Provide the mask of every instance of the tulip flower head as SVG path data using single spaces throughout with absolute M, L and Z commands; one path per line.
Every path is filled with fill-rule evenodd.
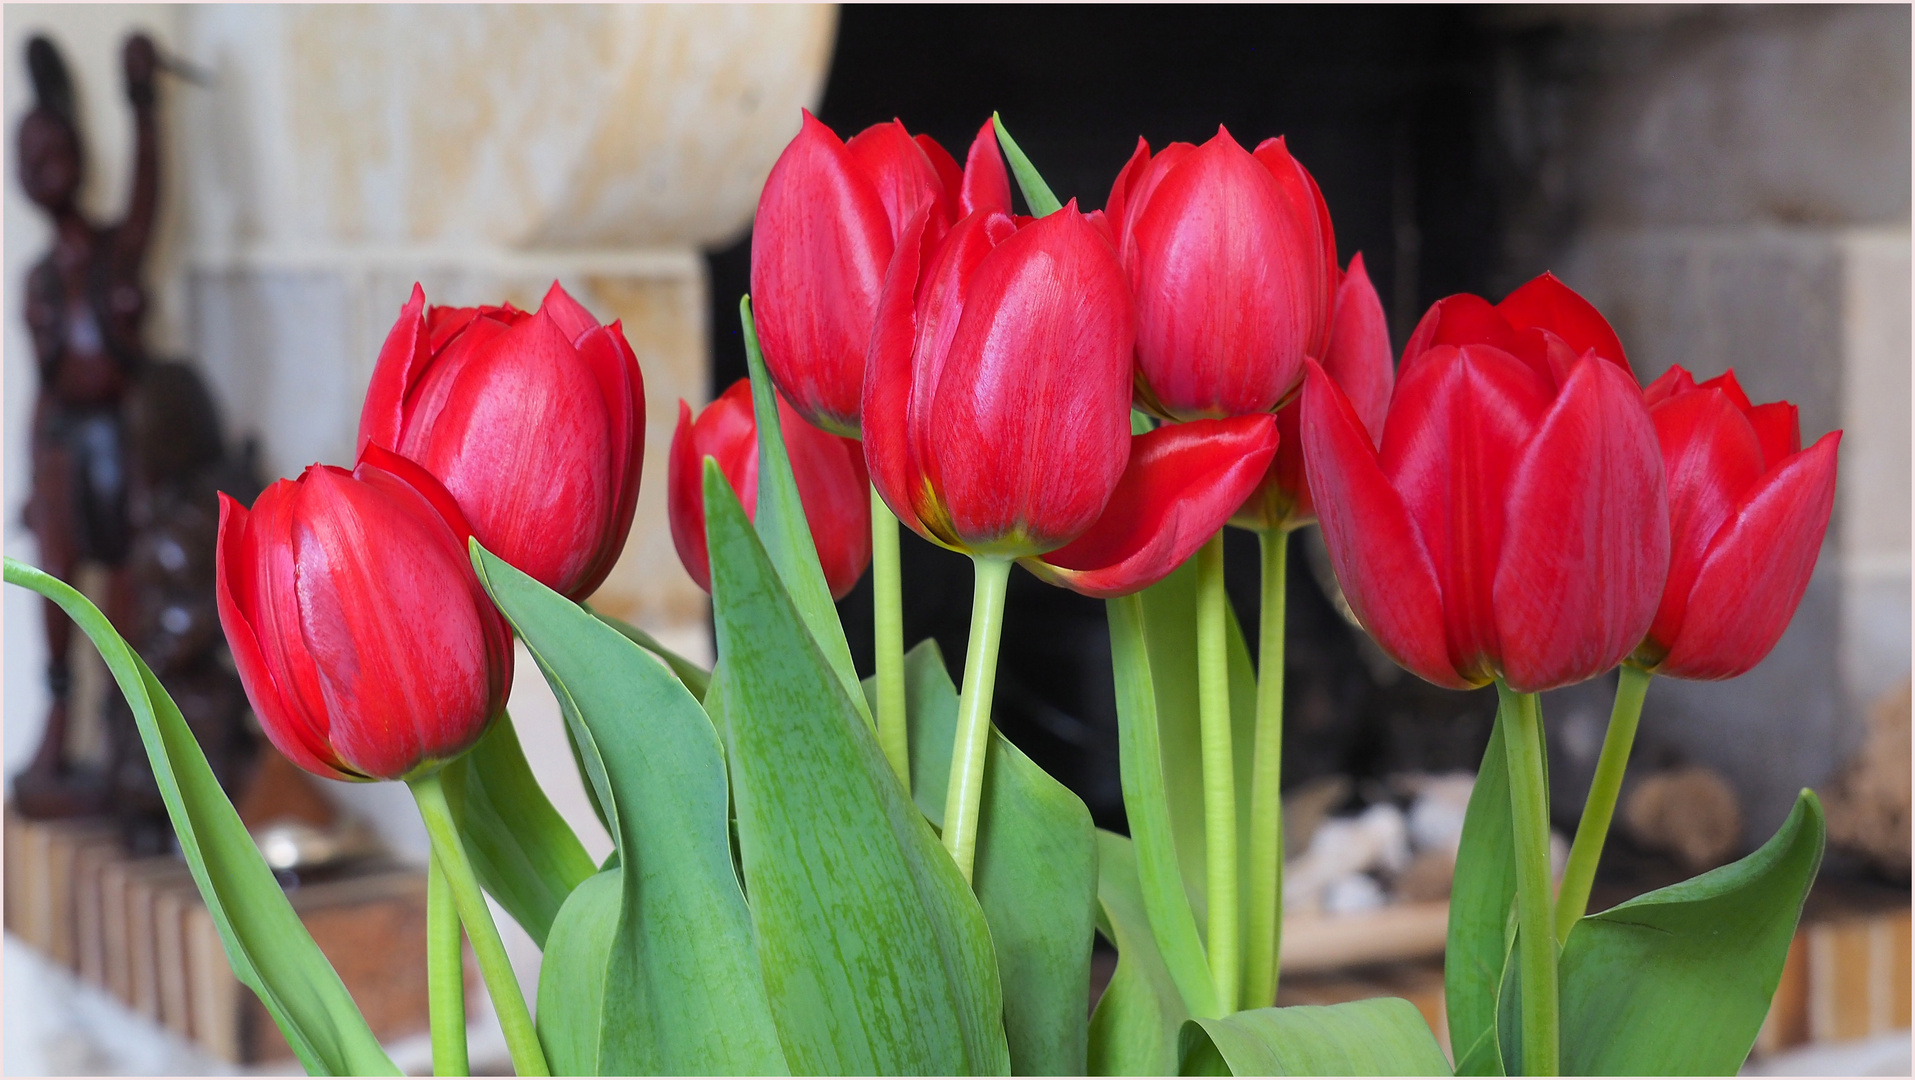
M 1405 667 L 1437 685 L 1465 688 L 1501 677 L 1514 691 L 1533 692 L 1578 682 L 1614 667 L 1642 641 L 1660 597 L 1669 557 L 1668 504 L 1654 426 L 1605 321 L 1560 284 L 1532 284 L 1494 308 L 1477 297 L 1452 297 L 1423 319 L 1399 374 L 1378 445 L 1343 390 L 1313 361 L 1305 381 L 1301 434 L 1308 480 L 1335 570 L 1354 612 L 1379 644 Z M 1529 317 L 1541 299 L 1575 302 Z M 1564 343 L 1600 342 L 1565 360 Z
M 780 397 L 778 402 L 781 429 L 801 501 L 826 580 L 834 599 L 842 599 L 856 584 L 871 559 L 870 499 L 863 450 L 857 441 L 827 433 L 807 423 Z M 758 440 L 750 381 L 742 378 L 694 418 L 690 406 L 681 400 L 679 422 L 673 438 L 669 466 L 668 507 L 673 540 L 685 569 L 703 590 L 710 591 L 710 571 L 705 528 L 703 489 L 703 460 L 715 459 L 751 518 L 755 512 L 758 471 Z
M 535 314 L 511 307 L 429 308 L 418 285 L 384 344 L 363 406 L 358 447 L 376 444 L 417 462 L 445 484 L 485 548 L 549 587 L 576 601 L 590 595 L 605 579 L 623 548 L 635 510 L 642 464 L 645 420 L 642 374 L 618 323 L 603 327 L 555 282 Z
M 1019 559 L 1045 579 L 1100 597 L 1137 590 L 1169 573 L 1221 526 L 1266 469 L 1277 442 L 1274 421 L 1267 415 L 1168 427 L 1133 440 L 1129 425 L 1130 370 L 1135 331 L 1129 292 L 1102 223 L 1078 212 L 1074 202 L 1042 219 L 1018 221 L 999 211 L 977 211 L 959 222 L 939 244 L 927 243 L 927 214 L 914 221 L 889 272 L 872 340 L 864 399 L 864 448 L 872 482 L 902 522 L 932 541 L 967 554 Z
M 1394 377 L 1387 325 L 1381 303 L 1359 254 L 1353 257 L 1347 273 L 1340 275 L 1323 369 L 1344 392 L 1373 442 L 1381 436 Z M 1305 470 L 1299 424 L 1301 401 L 1294 398 L 1276 413 L 1280 439 L 1274 461 L 1255 491 L 1231 519 L 1232 524 L 1257 531 L 1291 531 L 1316 522 L 1316 513 Z
M 1009 210 L 1009 180 L 989 121 L 979 130 L 962 171 L 948 152 L 926 135 L 910 136 L 899 120 L 872 126 L 845 143 L 806 110 L 800 132 L 783 151 L 767 179 L 755 214 L 751 258 L 751 285 L 757 327 L 768 370 L 780 393 L 812 424 L 839 435 L 858 437 L 866 348 L 887 268 L 905 227 L 922 211 L 934 242 L 958 219 L 978 209 Z
M 1269 139 L 1248 153 L 1223 128 L 1201 147 L 1175 142 L 1153 157 L 1143 139 L 1114 184 L 1105 210 L 1137 305 L 1136 394 L 1139 406 L 1165 419 L 1180 420 L 1271 412 L 1299 386 L 1305 357 L 1323 359 L 1339 275 L 1330 216 L 1312 177 L 1289 153 L 1283 138 Z
M 1643 393 L 1661 446 L 1668 481 L 1671 553 L 1668 577 L 1653 624 L 1631 660 L 1654 673 L 1693 679 L 1720 679 L 1742 674 L 1760 662 L 1776 644 L 1803 597 L 1833 510 L 1839 430 L 1802 449 L 1797 407 L 1785 401 L 1753 405 L 1731 371 L 1698 385 L 1687 370 L 1674 366 Z
M 471 747 L 505 705 L 513 672 L 510 632 L 471 569 L 467 548 L 470 529 L 448 491 L 415 463 L 372 445 L 352 472 L 323 464 L 310 467 L 296 481 L 280 480 L 261 494 L 250 511 L 222 493 L 217 548 L 217 603 L 219 616 L 249 700 L 273 744 L 291 760 L 312 773 L 335 779 L 405 779 L 435 768 Z

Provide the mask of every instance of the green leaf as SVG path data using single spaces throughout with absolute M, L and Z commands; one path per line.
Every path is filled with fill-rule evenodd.
M 775 391 L 760 350 L 748 295 L 740 300 L 741 323 L 753 397 L 759 452 L 757 502 L 752 520 L 766 552 L 778 572 L 786 592 L 857 713 L 875 731 L 875 721 L 861 689 L 850 651 L 820 564 L 783 439 Z
M 1177 840 L 1168 791 L 1153 660 L 1148 644 L 1145 597 L 1136 594 L 1107 601 L 1119 729 L 1121 781 L 1142 899 L 1159 954 L 1180 991 L 1189 1013 L 1213 1016 L 1219 1011 L 1190 896 L 1180 871 Z
M 537 1000 L 537 1032 L 549 1066 L 554 1076 L 597 1075 L 600 1064 L 600 1043 L 607 971 L 614 950 L 622 904 L 622 877 L 617 871 L 604 871 L 591 877 L 568 896 L 553 922 L 541 962 Z
M 142 659 L 120 638 L 106 618 L 78 591 L 39 570 L 6 557 L 4 579 L 52 599 L 94 643 L 127 700 L 184 857 L 217 928 L 236 977 L 257 994 L 305 1069 L 315 1075 L 400 1075 L 375 1038 L 332 967 L 304 927 L 209 768 L 204 755 L 174 703 Z
M 1515 868 L 1507 769 L 1503 749 L 1503 723 L 1499 712 L 1467 806 L 1450 899 L 1445 958 L 1445 1000 L 1451 1044 L 1458 1054 L 1457 1075 L 1505 1075 L 1497 1035 L 1498 1000 L 1511 940 L 1509 930 L 1515 895 Z
M 1400 998 L 1376 998 L 1328 1006 L 1300 1006 L 1248 1010 L 1224 1018 L 1191 1020 L 1184 1025 L 1184 1075 L 1288 1076 L 1311 1075 L 1403 1075 L 1450 1076 L 1448 1064 L 1430 1029 L 1414 1005 Z
M 622 620 L 586 607 L 592 615 L 634 643 L 661 659 L 697 699 L 703 701 L 711 680 L 711 672 L 659 643 L 651 634 Z
M 559 702 L 621 853 L 622 905 L 607 971 L 598 1064 L 601 1074 L 782 1073 L 787 1069 L 770 1016 L 746 903 L 733 872 L 727 830 L 728 798 L 725 765 L 716 732 L 701 707 L 674 675 L 615 630 L 473 543 L 480 579 L 529 650 Z
M 722 473 L 709 461 L 705 473 L 706 520 L 740 849 L 770 1002 L 788 1060 L 796 1072 L 839 1074 L 1004 1074 L 1009 1067 L 997 967 L 983 910 L 886 762 L 875 736 L 819 648 Z
M 445 794 L 475 872 L 481 884 L 543 950 L 553 919 L 573 889 L 594 874 L 595 868 L 572 829 L 552 806 L 527 765 L 510 716 L 502 714 L 472 749 L 445 767 L 441 775 Z
M 1009 160 L 1012 171 L 1033 217 L 1043 217 L 1061 208 L 1062 204 L 1006 129 L 999 115 L 993 112 L 993 125 L 1000 144 Z
M 987 762 L 974 883 L 990 929 L 1003 987 L 1005 1029 L 1012 1071 L 1018 1075 L 1082 1075 L 1086 1067 L 1088 988 L 1098 876 L 1098 847 L 1090 814 L 1080 799 L 993 729 Z M 907 707 L 915 796 L 926 817 L 940 827 L 959 698 L 935 640 L 925 640 L 905 657 Z M 935 801 L 926 789 L 935 774 Z M 874 680 L 866 680 L 866 694 L 875 694 Z M 928 775 L 926 785 L 915 782 L 920 771 Z
M 1804 902 L 1819 866 L 1824 844 L 1824 818 L 1818 799 L 1805 788 L 1786 821 L 1767 843 L 1744 859 L 1579 920 L 1566 941 L 1561 958 L 1562 1066 L 1565 1075 L 1733 1075 L 1744 1063 L 1770 1007 Z
M 1158 1076 L 1174 1074 L 1179 1069 L 1179 1033 L 1189 1013 L 1154 939 L 1139 886 L 1135 853 L 1130 838 L 1099 830 L 1098 898 L 1100 906 L 1098 929 L 1119 951 L 1117 967 L 1090 1020 L 1087 1074 L 1099 1076 Z

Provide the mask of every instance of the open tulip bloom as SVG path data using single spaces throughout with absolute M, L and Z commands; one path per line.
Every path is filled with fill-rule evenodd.
M 221 496 L 217 609 L 250 703 L 274 746 L 316 776 L 408 784 L 428 829 L 427 966 L 435 1076 L 467 1070 L 462 937 L 471 941 L 518 1074 L 1384 1074 L 1735 1073 L 1766 1016 L 1823 844 L 1819 803 L 1806 791 L 1772 840 L 1738 863 L 1597 914 L 1584 914 L 1650 677 L 1735 678 L 1773 649 L 1802 598 L 1832 514 L 1839 431 L 1804 445 L 1793 405 L 1752 403 L 1731 372 L 1700 382 L 1678 367 L 1641 389 L 1615 332 L 1594 306 L 1547 273 L 1499 301 L 1452 295 L 1425 313 L 1393 367 L 1384 309 L 1359 254 L 1340 270 L 1326 200 L 1283 140 L 1139 146 L 1097 213 L 1057 199 L 996 117 L 982 126 L 963 163 L 895 120 L 844 141 L 807 113 L 760 197 L 742 329 L 750 373 L 698 413 L 681 401 L 666 474 L 668 525 L 685 572 L 710 594 L 719 662 L 709 671 L 583 603 L 622 554 L 634 520 L 645 434 L 642 373 L 624 335 L 554 284 L 539 306 L 430 307 L 416 285 L 380 353 L 363 406 L 355 468 L 315 465 L 244 506 Z M 1282 895 L 1281 747 L 1287 535 L 1316 523 L 1351 612 L 1389 657 L 1438 687 L 1497 686 L 1500 705 L 1458 847 L 1444 965 L 1450 1060 L 1414 1006 L 1396 999 L 1277 1009 Z M 130 703 L 181 845 L 233 965 L 312 1073 L 391 1074 L 393 1065 L 275 882 L 164 689 L 94 606 L 65 584 L 8 559 L 5 576 L 55 600 L 93 638 Z M 1083 803 L 990 726 L 997 656 L 1011 567 L 1107 603 L 1128 837 L 1096 830 Z M 1616 703 L 1558 896 L 1550 895 L 1545 744 L 1538 693 L 1619 670 Z M 517 637 L 555 693 L 582 783 L 617 850 L 596 863 L 535 781 L 506 711 Z M 931 642 L 903 653 L 898 524 L 975 562 L 975 600 L 960 687 Z M 1222 587 L 1225 523 L 1256 531 L 1264 549 L 1257 679 Z M 871 563 L 876 587 L 876 676 L 861 683 L 835 609 Z M 535 1023 L 490 912 L 505 909 L 542 951 Z M 1093 1014 L 1088 999 L 1093 932 L 1119 949 L 1117 969 Z M 1250 760 L 1246 814 L 1234 786 L 1242 754 Z M 1249 747 L 1232 729 L 1255 695 Z M 1032 215 L 1012 213 L 1011 176 Z

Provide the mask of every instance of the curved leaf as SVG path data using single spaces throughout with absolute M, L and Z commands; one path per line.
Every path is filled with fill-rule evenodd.
M 708 461 L 705 476 L 706 517 L 726 719 L 741 857 L 770 1003 L 790 1066 L 803 1073 L 1006 1073 L 1008 1065 L 998 973 L 984 912 L 902 786 L 794 603 L 722 473 Z
M 1098 929 L 1118 950 L 1118 965 L 1090 1020 L 1088 1074 L 1099 1076 L 1158 1076 L 1174 1074 L 1180 1065 L 1179 1038 L 1183 1023 L 1190 1017 L 1176 984 L 1157 949 L 1138 884 L 1136 858 L 1130 838 L 1099 830 L 1098 898 L 1100 903 Z
M 555 694 L 618 845 L 622 886 L 621 910 L 605 979 L 614 992 L 604 996 L 597 1071 L 602 1074 L 783 1073 L 786 1067 L 771 1020 L 747 907 L 733 871 L 727 829 L 728 796 L 724 761 L 715 730 L 699 704 L 673 674 L 612 628 L 475 544 L 473 560 L 481 581 L 530 652 Z
M 989 926 L 1003 986 L 1005 1030 L 1013 1073 L 1020 1075 L 1082 1075 L 1086 1067 L 1088 987 L 1098 875 L 1098 846 L 1090 814 L 1082 802 L 994 729 L 987 762 L 974 883 Z M 959 699 L 935 640 L 925 640 L 905 657 L 907 704 L 915 799 L 933 824 L 940 826 Z M 915 783 L 919 771 L 938 774 L 936 785 Z M 926 808 L 934 793 L 923 789 L 935 786 L 935 809 Z M 876 692 L 872 680 L 866 681 L 866 693 Z
M 570 893 L 552 923 L 541 963 L 537 999 L 537 1032 L 549 1066 L 554 1076 L 593 1075 L 598 1074 L 606 976 L 615 943 L 622 906 L 622 877 L 617 871 L 604 871 L 593 876 Z
M 129 704 L 180 847 L 218 931 L 235 975 L 258 996 L 304 1067 L 315 1075 L 401 1075 L 374 1037 L 333 968 L 304 927 L 209 768 L 204 755 L 174 703 L 142 659 L 119 636 L 95 606 L 66 583 L 11 558 L 4 559 L 4 578 L 55 601 L 98 649 Z
M 479 882 L 543 950 L 552 922 L 572 890 L 594 874 L 595 868 L 572 829 L 551 805 L 530 770 L 509 715 L 502 714 L 472 749 L 445 767 L 441 774 L 447 800 Z
M 768 557 L 777 569 L 786 593 L 845 692 L 853 708 L 875 732 L 875 722 L 860 687 L 851 654 L 818 558 L 785 445 L 773 382 L 769 377 L 758 342 L 749 296 L 740 299 L 740 318 L 753 398 L 759 453 L 757 501 L 752 520 Z
M 663 645 L 649 633 L 622 620 L 592 609 L 587 605 L 586 609 L 597 619 L 616 630 L 628 639 L 661 659 L 697 699 L 703 701 L 711 681 L 711 672 Z
M 1515 895 L 1515 869 L 1507 771 L 1503 750 L 1503 722 L 1499 712 L 1467 805 L 1451 893 L 1445 956 L 1445 1002 L 1451 1045 L 1457 1053 L 1457 1075 L 1505 1075 L 1497 1035 L 1498 1000 L 1510 941 L 1509 930 Z
M 1006 129 L 1000 117 L 994 112 L 992 119 L 998 140 L 1010 163 L 1012 171 L 1033 217 L 1043 217 L 1061 208 L 1062 204 Z
M 1225 1018 L 1188 1020 L 1184 1028 L 1184 1075 L 1289 1076 L 1450 1075 L 1448 1064 L 1430 1029 L 1414 1005 L 1400 998 L 1376 998 L 1328 1006 L 1301 1006 L 1247 1010 Z
M 1562 1065 L 1565 1075 L 1732 1075 L 1742 1066 L 1769 1010 L 1806 896 L 1819 867 L 1824 843 L 1824 817 L 1817 797 L 1805 788 L 1786 821 L 1768 842 L 1744 859 L 1579 920 L 1565 942 L 1561 960 Z

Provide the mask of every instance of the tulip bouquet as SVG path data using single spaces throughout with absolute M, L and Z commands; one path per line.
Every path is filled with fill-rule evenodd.
M 751 373 L 697 415 L 682 401 L 668 469 L 670 529 L 687 572 L 712 595 L 719 661 L 709 671 L 587 605 L 631 529 L 643 450 L 643 382 L 632 348 L 555 285 L 538 309 L 430 307 L 416 287 L 383 347 L 364 405 L 355 467 L 316 465 L 245 506 L 224 502 L 219 533 L 219 612 L 253 706 L 278 749 L 320 776 L 409 784 L 431 837 L 428 946 L 435 1074 L 467 1068 L 460 937 L 470 940 L 519 1073 L 1449 1074 L 1734 1072 L 1754 1043 L 1823 847 L 1819 805 L 1807 791 L 1771 841 L 1742 861 L 1592 915 L 1584 911 L 1650 677 L 1731 678 L 1769 652 L 1801 599 L 1832 508 L 1837 432 L 1803 449 L 1793 406 L 1751 403 L 1730 373 L 1699 383 L 1679 368 L 1640 389 L 1617 337 L 1593 306 L 1547 274 L 1496 303 L 1460 294 L 1429 310 L 1394 365 L 1381 305 L 1358 255 L 1340 267 L 1326 202 L 1284 142 L 1139 145 L 1098 212 L 1059 201 L 994 117 L 963 162 L 894 120 L 844 141 L 808 114 L 763 189 L 742 322 Z M 1349 608 L 1390 657 L 1438 686 L 1496 685 L 1502 706 L 1468 808 L 1452 896 L 1445 982 L 1451 1059 L 1406 1001 L 1280 1008 L 1283 593 L 1289 533 L 1319 523 Z M 95 640 L 132 705 L 183 849 L 236 969 L 312 1072 L 390 1073 L 392 1066 L 266 869 L 164 690 L 91 605 L 66 585 L 9 560 L 6 578 L 55 598 Z M 993 681 L 1011 567 L 1107 602 L 1129 837 L 1095 830 L 1083 804 L 990 726 Z M 1541 693 L 1620 669 L 1616 706 L 1560 891 L 1551 887 Z M 597 866 L 533 780 L 507 714 L 516 637 L 556 694 L 577 768 L 616 851 Z M 976 564 L 971 640 L 956 679 L 931 642 L 903 650 L 899 523 Z M 1222 528 L 1257 531 L 1264 560 L 1259 654 L 1254 664 L 1223 592 Z M 860 682 L 834 608 L 870 564 L 875 579 L 876 675 Z M 487 895 L 544 949 L 533 1010 L 506 961 Z M 1093 934 L 1119 950 L 1115 974 L 1093 1009 L 1088 994 Z

